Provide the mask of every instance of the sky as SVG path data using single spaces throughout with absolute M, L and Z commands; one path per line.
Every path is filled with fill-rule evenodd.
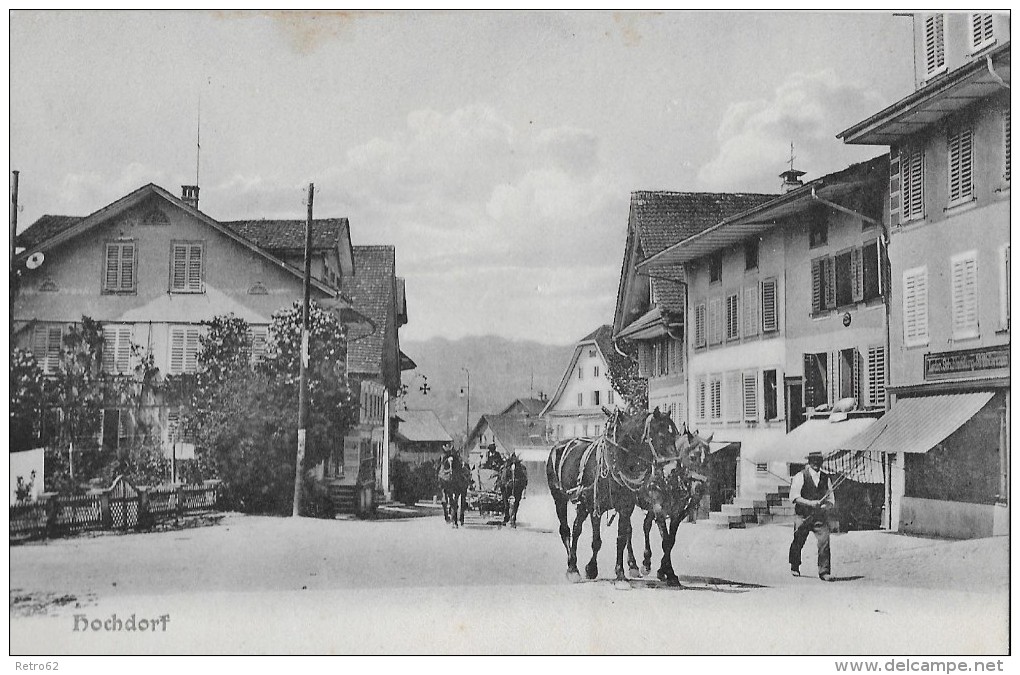
M 394 244 L 398 274 L 406 278 L 409 322 L 401 331 L 401 340 L 490 335 L 569 345 L 613 317 L 625 243 L 630 194 L 638 190 L 777 192 L 794 142 L 795 165 L 809 180 L 883 153 L 885 148 L 845 146 L 834 135 L 903 97 L 912 89 L 911 19 L 882 13 L 682 12 L 46 12 L 15 11 L 10 14 L 10 169 L 19 171 L 19 230 L 45 214 L 88 215 L 150 181 L 176 194 L 199 178 L 202 210 L 215 219 L 304 218 L 307 184 L 315 183 L 314 216 L 350 218 L 353 244 Z M 199 118 L 202 152 L 195 153 Z

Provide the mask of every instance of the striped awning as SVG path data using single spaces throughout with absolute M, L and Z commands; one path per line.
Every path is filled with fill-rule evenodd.
M 839 445 L 839 449 L 888 453 L 906 452 L 913 453 L 925 453 L 950 435 L 981 410 L 993 396 L 993 392 L 970 392 L 901 398 L 897 399 L 895 405 L 875 424 L 858 435 Z

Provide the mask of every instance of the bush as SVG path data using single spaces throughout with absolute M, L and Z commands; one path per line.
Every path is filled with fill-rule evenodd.
M 391 463 L 391 478 L 394 488 L 394 499 L 407 505 L 412 505 L 418 501 L 432 498 L 439 493 L 439 488 L 436 463 L 428 462 L 415 466 L 403 461 L 396 460 Z
M 336 510 L 329 494 L 328 485 L 314 478 L 306 477 L 303 484 L 301 510 L 301 514 L 308 517 L 326 519 L 334 519 L 336 515 Z

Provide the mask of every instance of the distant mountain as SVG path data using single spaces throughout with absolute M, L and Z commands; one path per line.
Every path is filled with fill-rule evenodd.
M 558 346 L 529 341 L 510 340 L 495 336 L 482 336 L 457 339 L 435 338 L 423 342 L 401 341 L 401 350 L 413 359 L 419 367 L 414 371 L 405 371 L 401 378 L 408 388 L 408 394 L 397 403 L 396 409 L 429 409 L 434 410 L 449 433 L 460 441 L 465 435 L 466 398 L 460 395 L 461 389 L 467 385 L 468 377 L 464 367 L 470 372 L 470 424 L 472 428 L 483 413 L 498 413 L 518 398 L 552 396 L 573 353 L 574 345 Z M 429 393 L 423 394 L 419 387 L 427 381 Z

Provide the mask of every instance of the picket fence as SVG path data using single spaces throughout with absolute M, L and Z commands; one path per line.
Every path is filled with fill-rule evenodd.
M 10 540 L 17 540 L 41 537 L 55 537 L 91 530 L 126 530 L 149 529 L 158 523 L 176 519 L 186 515 L 216 510 L 218 503 L 220 481 L 215 480 L 193 485 L 164 485 L 148 487 L 135 487 L 122 477 L 118 477 L 109 488 L 92 490 L 81 494 L 42 493 L 36 500 L 14 502 L 10 507 Z

